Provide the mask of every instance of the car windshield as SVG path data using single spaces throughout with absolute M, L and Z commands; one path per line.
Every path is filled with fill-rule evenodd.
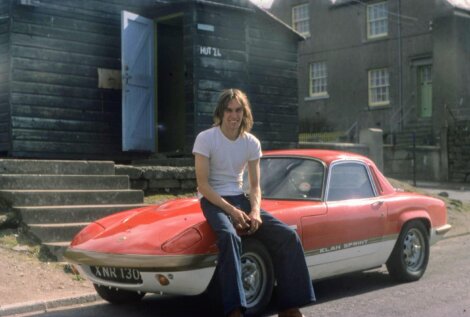
M 262 196 L 266 199 L 301 199 L 320 200 L 323 192 L 324 168 L 323 164 L 318 161 L 312 159 L 296 158 L 285 158 L 263 157 L 260 162 Z M 250 186 L 245 172 L 244 184 Z

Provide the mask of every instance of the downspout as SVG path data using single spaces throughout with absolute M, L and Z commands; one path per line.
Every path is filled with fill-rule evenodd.
M 401 22 L 401 0 L 397 0 L 397 22 L 398 30 L 397 34 L 398 40 L 397 38 L 398 44 L 398 100 L 400 112 L 400 131 L 402 132 L 404 129 L 404 117 L 403 94 L 403 83 L 402 79 L 403 75 L 402 58 L 402 45 Z

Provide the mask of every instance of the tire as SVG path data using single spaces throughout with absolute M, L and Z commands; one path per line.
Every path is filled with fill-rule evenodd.
M 414 220 L 406 223 L 403 227 L 391 255 L 386 264 L 388 270 L 391 277 L 395 280 L 401 282 L 410 282 L 419 280 L 423 275 L 428 264 L 430 249 L 428 232 L 425 226 L 421 221 Z
M 265 246 L 257 240 L 248 238 L 242 240 L 242 251 L 241 261 L 242 271 L 242 280 L 245 292 L 247 307 L 245 315 L 250 316 L 259 316 L 266 308 L 270 302 L 274 286 L 274 271 L 271 258 Z
M 126 304 L 138 302 L 142 299 L 145 294 L 144 292 L 138 293 L 138 292 L 106 287 L 108 286 L 102 286 L 95 284 L 93 284 L 96 291 L 101 298 L 113 304 Z

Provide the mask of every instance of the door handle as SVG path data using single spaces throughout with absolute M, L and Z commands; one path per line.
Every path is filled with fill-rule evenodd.
M 127 85 L 128 81 L 133 77 L 131 76 L 126 72 L 124 76 L 124 79 Z
M 371 205 L 373 209 L 379 209 L 384 203 L 384 201 L 377 201 L 373 203 L 371 204 L 373 205 Z

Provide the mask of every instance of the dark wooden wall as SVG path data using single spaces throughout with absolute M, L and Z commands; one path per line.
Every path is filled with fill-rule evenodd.
M 248 26 L 248 56 L 249 60 L 248 67 L 248 82 L 251 88 L 253 108 L 256 122 L 255 129 L 263 143 L 264 149 L 295 147 L 298 142 L 298 126 L 299 121 L 298 108 L 297 63 L 298 58 L 297 51 L 300 38 L 291 31 L 263 13 L 255 15 L 249 15 Z
M 265 13 L 251 7 L 231 8 L 221 6 L 201 5 L 197 8 L 196 24 L 213 25 L 214 32 L 198 29 L 195 39 L 194 64 L 194 77 L 197 84 L 197 93 L 195 97 L 196 111 L 196 133 L 212 125 L 212 114 L 219 92 L 226 88 L 240 88 L 246 92 L 251 102 L 255 121 L 253 132 L 262 141 L 264 149 L 291 147 L 296 146 L 298 138 L 297 83 L 297 47 L 300 37 Z
M 7 152 L 10 148 L 10 128 L 9 94 L 9 75 L 10 71 L 9 58 L 10 51 L 9 50 L 9 42 L 10 34 L 9 36 L 10 14 L 10 0 L 1 0 L 0 3 L 0 152 Z
M 12 68 L 11 77 L 12 141 L 11 156 L 19 156 L 73 158 L 109 158 L 118 157 L 121 149 L 121 90 L 98 89 L 98 68 L 103 68 L 120 70 L 121 41 L 120 32 L 120 14 L 123 9 L 134 11 L 141 6 L 153 2 L 149 0 L 128 1 L 124 0 L 79 1 L 71 0 L 42 0 L 33 6 L 18 5 L 14 0 L 11 29 L 11 60 Z
M 121 45 L 120 16 L 123 9 L 163 22 L 157 18 L 177 13 L 181 16 L 178 26 L 182 33 L 179 46 L 184 56 L 177 59 L 184 64 L 181 70 L 184 82 L 178 84 L 182 95 L 183 109 L 184 134 L 177 137 L 184 140 L 184 149 L 190 153 L 196 133 L 212 125 L 212 112 L 219 93 L 224 88 L 236 87 L 245 90 L 251 99 L 256 122 L 253 132 L 262 140 L 264 148 L 295 146 L 297 142 L 297 97 L 296 74 L 298 36 L 280 23 L 245 0 L 223 1 L 215 5 L 213 1 L 181 1 L 160 6 L 152 0 L 51 0 L 31 1 L 32 5 L 22 5 L 16 0 L 0 0 L 0 120 L 0 151 L 14 157 L 27 157 L 73 159 L 104 159 L 125 160 L 136 156 L 121 152 L 121 89 L 98 89 L 98 68 L 121 70 Z M 214 32 L 201 29 L 198 25 L 213 25 Z M 182 122 L 171 122 L 176 125 Z

